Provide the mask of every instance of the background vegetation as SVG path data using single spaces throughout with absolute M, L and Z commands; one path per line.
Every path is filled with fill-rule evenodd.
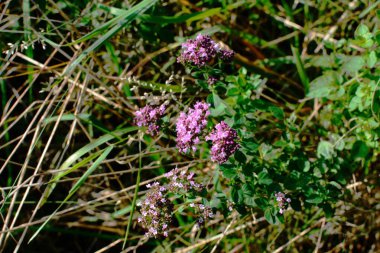
M 9 252 L 316 252 L 376 252 L 380 250 L 379 162 L 380 106 L 379 34 L 380 1 L 317 0 L 313 1 L 232 1 L 228 0 L 178 1 L 93 1 L 9 0 L 0 2 L 1 59 L 0 74 L 1 107 L 0 130 L 0 251 Z M 176 167 L 194 172 L 197 180 L 207 187 L 201 201 L 213 207 L 215 216 L 197 229 L 195 215 L 186 208 L 178 196 L 172 196 L 175 206 L 169 237 L 147 238 L 137 220 L 140 214 L 135 204 L 145 198 L 148 183 L 165 180 L 164 174 Z M 223 119 L 238 132 L 241 147 L 226 164 L 218 165 L 210 160 L 210 143 L 202 142 L 194 154 L 180 154 L 176 145 L 175 121 L 181 111 L 186 111 L 199 99 L 211 103 L 211 114 L 208 129 Z M 177 63 L 182 43 L 200 33 L 209 35 L 224 47 L 236 51 L 232 63 L 214 69 L 220 81 L 212 86 L 206 84 L 204 71 Z M 134 112 L 147 104 L 163 104 L 167 100 L 168 106 L 161 133 L 153 138 L 133 123 Z M 280 215 L 273 194 L 283 190 L 291 199 L 290 208 Z M 233 210 L 228 212 L 227 199 L 235 204 Z

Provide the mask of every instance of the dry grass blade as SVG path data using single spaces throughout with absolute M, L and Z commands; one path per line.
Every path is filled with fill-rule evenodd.
M 237 214 L 236 213 L 234 217 L 233 215 L 233 218 L 226 228 L 223 233 L 223 236 L 218 239 L 218 240 L 214 246 L 211 251 L 211 253 L 214 253 L 216 251 L 219 244 L 223 239 L 232 225 L 233 225 L 237 217 L 236 218 Z
M 5 167 L 16 152 L 18 147 L 20 146 L 22 142 L 26 137 L 27 133 L 39 116 L 43 109 L 45 109 L 45 114 L 44 112 L 45 118 L 53 104 L 54 99 L 51 100 L 46 109 L 44 106 L 48 102 L 49 96 L 45 99 L 44 104 L 42 104 L 39 110 L 29 125 L 26 132 L 23 136 L 23 137 L 16 146 L 16 147 L 6 161 L 0 170 L 0 174 L 1 174 Z M 18 184 L 22 183 L 26 170 L 26 166 L 32 154 L 33 148 L 35 144 L 38 139 L 39 133 L 38 129 L 33 136 L 33 138 L 29 149 L 26 157 L 26 161 L 24 162 L 23 167 L 19 173 L 19 177 Z M 3 227 L 3 232 L 7 227 L 8 229 L 8 223 L 10 219 L 12 212 L 11 212 L 13 208 L 18 195 L 18 191 L 17 190 L 13 196 L 13 197 L 10 205 L 8 211 Z M 2 245 L 4 238 L 4 234 L 0 234 L 0 245 Z M 59 92 L 57 92 L 53 98 L 58 96 Z M 36 125 L 42 124 L 42 120 L 40 118 L 40 122 Z M 49 95 L 53 94 L 53 90 L 49 94 Z M 62 89 L 64 85 L 61 85 L 61 89 Z M 10 235 L 8 234 L 7 238 Z
M 274 253 L 278 253 L 282 251 L 290 245 L 307 234 L 308 233 L 315 227 L 319 225 L 320 223 L 325 221 L 325 218 L 322 218 L 314 224 L 308 228 L 302 231 L 301 233 L 294 237 L 285 244 L 281 246 L 272 252 Z
M 193 250 L 197 248 L 205 245 L 209 243 L 220 239 L 224 237 L 225 236 L 235 233 L 248 227 L 259 223 L 266 220 L 265 219 L 264 217 L 260 217 L 262 218 L 257 219 L 254 221 L 252 221 L 243 225 L 241 225 L 233 229 L 232 229 L 225 234 L 224 233 L 216 235 L 210 238 L 202 240 L 201 241 L 194 244 L 193 245 L 186 248 L 180 249 L 174 252 L 179 253 L 186 253 Z
M 65 100 L 62 106 L 61 111 L 56 122 L 49 138 L 43 151 L 36 167 L 33 175 L 36 175 L 38 173 L 46 154 L 55 135 L 58 128 L 59 123 L 60 125 L 60 120 L 63 115 L 65 111 L 69 101 L 72 96 L 74 91 L 75 85 L 72 85 L 70 88 Z M 28 195 L 31 188 L 30 184 L 33 184 L 33 178 L 30 183 L 29 187 L 27 187 L 26 191 L 23 196 L 21 204 L 20 204 L 18 209 L 13 219 L 13 221 L 10 227 L 11 228 L 14 226 L 18 216 L 21 211 L 22 207 L 22 202 L 24 202 L 26 199 Z M 27 227 L 23 232 L 18 243 L 15 248 L 15 252 L 17 252 L 18 251 L 25 236 L 27 231 Z M 30 221 L 33 219 L 36 212 L 36 208 L 30 220 Z M 79 79 L 80 73 L 78 73 L 76 79 L 77 80 Z M 40 124 L 44 123 L 41 120 Z M 43 119 L 45 118 L 44 116 Z

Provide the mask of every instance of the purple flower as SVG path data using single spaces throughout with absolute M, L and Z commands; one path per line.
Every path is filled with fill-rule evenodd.
M 157 237 L 157 235 L 163 235 L 167 238 L 168 234 L 169 225 L 172 219 L 173 205 L 171 201 L 166 197 L 167 189 L 166 187 L 162 186 L 157 182 L 156 182 L 151 185 L 147 185 L 148 190 L 145 200 L 139 203 L 140 209 L 142 216 L 138 218 L 138 222 L 148 231 L 144 234 L 148 237 Z
M 163 115 L 166 109 L 166 105 L 162 105 L 159 107 L 155 107 L 148 105 L 146 105 L 146 106 L 135 112 L 135 116 L 134 121 L 137 126 L 144 126 L 148 127 L 148 132 L 152 135 L 157 135 L 159 130 L 159 126 L 157 125 L 158 121 Z
M 194 105 L 194 109 L 190 109 L 188 113 L 181 112 L 176 124 L 177 138 L 177 146 L 180 152 L 185 153 L 190 150 L 196 151 L 196 145 L 200 142 L 199 137 L 201 135 L 202 131 L 207 125 L 207 118 L 210 114 L 209 107 L 210 105 L 204 102 L 198 102 Z
M 292 202 L 290 198 L 286 198 L 286 195 L 284 193 L 280 192 L 277 193 L 275 193 L 275 196 L 278 207 L 280 208 L 279 211 L 280 214 L 283 214 L 287 207 L 288 203 Z
M 236 142 L 238 137 L 236 131 L 230 127 L 223 121 L 216 125 L 214 130 L 207 136 L 206 135 L 206 140 L 212 140 L 211 156 L 211 160 L 220 164 L 226 162 L 231 155 L 241 146 Z
M 233 202 L 229 200 L 227 200 L 227 206 L 229 211 L 232 212 L 234 208 L 234 204 L 235 206 L 234 202 Z
M 208 78 L 207 82 L 210 86 L 211 85 L 215 84 L 218 80 L 218 79 L 212 76 L 211 76 L 209 77 Z
M 221 51 L 220 49 L 219 55 L 220 53 L 220 57 L 223 61 L 228 62 L 232 61 L 233 58 L 235 53 L 234 52 L 234 51 L 226 49 L 222 49 Z
M 234 51 L 221 49 L 219 45 L 212 40 L 210 36 L 206 35 L 198 34 L 196 39 L 190 39 L 182 44 L 182 51 L 180 55 L 177 60 L 183 64 L 188 63 L 200 67 L 204 66 L 218 56 L 224 61 L 231 61 L 234 54 Z
M 197 224 L 199 227 L 204 224 L 205 221 L 211 219 L 215 217 L 215 215 L 212 210 L 211 207 L 196 203 L 190 203 L 190 207 L 194 208 L 194 209 L 197 214 Z
M 191 190 L 192 190 L 199 192 L 205 187 L 203 185 L 198 183 L 193 179 L 194 175 L 194 173 L 190 173 L 184 170 L 182 170 L 182 171 L 177 168 L 176 168 L 165 174 L 166 177 L 169 181 L 167 188 L 170 192 L 174 193 L 178 193 L 183 192 L 185 193 Z

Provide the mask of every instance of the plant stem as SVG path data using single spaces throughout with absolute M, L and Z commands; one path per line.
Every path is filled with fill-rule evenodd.
M 129 219 L 128 222 L 124 240 L 123 244 L 122 249 L 124 249 L 128 238 L 130 228 L 133 218 L 133 214 L 135 210 L 137 197 L 139 189 L 139 186 L 141 178 L 142 160 L 141 150 L 142 134 L 144 133 L 140 133 L 139 144 L 139 167 L 137 177 L 136 185 L 133 199 L 132 204 L 132 206 Z

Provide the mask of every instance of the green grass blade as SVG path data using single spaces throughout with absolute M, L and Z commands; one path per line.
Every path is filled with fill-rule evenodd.
M 43 199 L 41 202 L 40 208 L 44 204 L 54 189 L 56 185 L 58 180 L 69 173 L 80 167 L 81 166 L 73 166 L 70 170 L 70 166 L 86 154 L 91 152 L 92 150 L 109 141 L 116 138 L 120 139 L 120 135 L 135 131 L 139 128 L 135 126 L 130 127 L 107 134 L 86 145 L 67 158 L 59 168 L 60 172 L 56 175 L 52 181 L 53 183 L 48 185 L 42 197 Z
M 90 53 L 94 51 L 110 38 L 123 28 L 137 17 L 142 13 L 149 9 L 153 5 L 158 1 L 156 0 L 144 0 L 130 9 L 122 16 L 116 18 L 116 24 L 102 36 L 98 39 L 81 53 L 69 66 L 63 74 L 64 75 L 71 72 L 74 68 L 86 58 Z M 108 27 L 110 25 L 106 23 Z M 94 35 L 90 36 L 93 37 Z
M 115 219 L 119 218 L 127 214 L 128 212 L 129 214 L 132 209 L 132 206 L 130 205 L 128 206 L 123 208 L 111 214 L 111 217 Z
M 84 174 L 75 184 L 70 191 L 68 196 L 66 197 L 65 201 L 72 197 L 72 196 L 80 187 L 85 181 L 95 170 L 100 164 L 108 155 L 112 150 L 113 148 L 113 146 L 108 146 L 104 151 L 99 157 L 90 167 Z
M 46 124 L 48 124 L 57 121 L 59 118 L 61 122 L 62 121 L 72 121 L 76 119 L 85 120 L 89 120 L 89 119 L 91 115 L 90 114 L 82 113 L 77 115 L 71 114 L 65 114 L 60 117 L 58 116 L 49 117 L 45 119 L 44 119 L 43 123 Z
M 101 154 L 103 150 L 102 150 L 90 155 L 82 160 L 71 167 L 55 176 L 49 183 L 50 184 L 58 182 L 61 178 L 71 173 L 84 166 L 97 157 Z
M 147 14 L 142 15 L 139 17 L 142 21 L 150 23 L 154 23 L 159 24 L 163 26 L 165 25 L 178 23 L 198 21 L 221 13 L 223 10 L 219 6 L 218 8 L 214 8 L 204 11 L 176 16 L 154 16 Z M 125 15 L 127 11 L 119 8 L 111 7 L 107 6 L 103 4 L 98 4 L 98 7 L 116 16 Z M 244 2 L 241 1 L 227 6 L 227 10 L 231 10 L 241 6 Z
M 80 38 L 70 43 L 65 44 L 65 46 L 71 46 L 91 39 L 100 34 L 111 27 L 115 25 L 122 17 L 123 16 L 118 16 L 114 18 L 113 18 L 94 30 Z
M 66 45 L 68 46 L 80 43 L 88 40 L 91 39 L 100 34 L 111 27 L 116 25 L 118 22 L 124 20 L 122 19 L 127 19 L 131 16 L 133 17 L 130 19 L 134 19 L 140 12 L 144 12 L 145 11 L 153 5 L 157 0 L 145 0 L 128 10 L 124 10 L 120 9 L 118 10 L 121 10 L 115 13 L 116 17 L 108 21 L 101 26 L 77 40 Z M 117 8 L 109 7 L 116 10 Z
M 142 153 L 141 144 L 142 140 L 140 138 L 139 145 L 139 167 L 137 175 L 136 184 L 134 195 L 130 212 L 130 216 L 128 222 L 126 231 L 123 243 L 122 249 L 124 249 L 128 238 L 129 233 L 133 218 L 133 214 L 135 210 L 138 194 L 140 182 L 141 180 L 142 161 Z
M 131 21 L 136 18 L 139 14 L 144 12 L 152 6 L 158 1 L 156 0 L 145 0 L 132 7 L 131 9 L 127 10 L 120 9 L 103 5 L 98 5 L 103 7 L 101 8 L 111 12 L 112 14 L 116 15 L 116 17 L 108 21 L 102 25 L 91 32 L 78 39 L 73 42 L 65 45 L 69 46 L 83 42 L 93 38 L 106 30 L 110 29 L 110 27 L 115 26 L 118 22 L 122 22 L 127 20 Z
M 291 47 L 291 48 L 296 65 L 297 71 L 298 73 L 305 90 L 305 94 L 308 94 L 309 90 L 309 80 L 304 68 L 304 65 L 301 59 L 300 54 L 298 49 L 292 46 Z
M 62 203 L 60 205 L 48 218 L 37 230 L 32 236 L 28 242 L 29 243 L 35 238 L 44 227 L 58 211 L 75 193 L 84 183 L 86 180 L 95 170 L 100 164 L 108 155 L 112 150 L 114 146 L 108 146 L 104 151 L 99 157 L 90 167 L 83 175 L 75 184 L 71 189 L 69 193 Z

